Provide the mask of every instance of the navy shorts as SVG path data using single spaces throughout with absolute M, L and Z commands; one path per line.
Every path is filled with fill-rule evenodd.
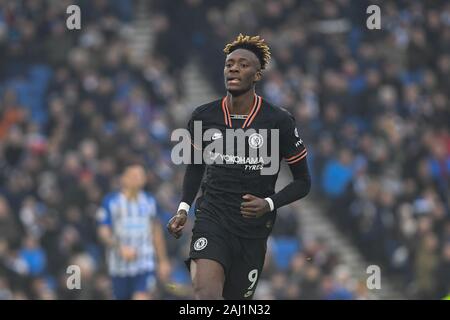
M 154 288 L 156 281 L 155 277 L 154 272 L 143 272 L 145 273 L 138 274 L 134 276 L 111 276 L 112 282 L 113 295 L 115 299 L 120 300 L 130 300 L 135 293 L 148 293 Z
M 225 280 L 223 294 L 224 299 L 231 300 L 250 300 L 252 299 L 263 268 L 267 246 L 267 238 L 256 239 L 248 238 L 243 238 L 231 233 L 222 226 L 210 220 L 197 218 L 194 225 L 189 257 L 185 262 L 189 270 L 190 268 L 190 259 L 208 259 L 216 261 L 221 264 L 224 269 L 225 275 Z

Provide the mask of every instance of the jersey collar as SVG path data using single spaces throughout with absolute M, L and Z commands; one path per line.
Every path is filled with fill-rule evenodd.
M 262 98 L 259 96 L 255 94 L 254 96 L 254 100 L 253 105 L 250 111 L 247 116 L 247 118 L 244 123 L 243 122 L 242 128 L 246 128 L 250 126 L 260 109 L 262 102 Z M 222 100 L 221 105 L 224 117 L 224 119 L 225 125 L 231 128 L 232 127 L 232 123 L 226 97 L 225 96 Z

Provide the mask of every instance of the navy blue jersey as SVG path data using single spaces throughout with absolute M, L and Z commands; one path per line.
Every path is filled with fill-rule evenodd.
M 290 165 L 303 159 L 307 154 L 305 146 L 299 135 L 294 118 L 287 110 L 272 105 L 264 100 L 259 96 L 255 95 L 251 110 L 248 115 L 234 115 L 230 114 L 225 98 L 203 105 L 195 109 L 189 122 L 188 127 L 192 137 L 194 133 L 194 125 L 195 121 L 201 121 L 203 134 L 209 129 L 215 129 L 213 133 L 208 135 L 208 141 L 203 141 L 198 145 L 199 139 L 192 138 L 195 152 L 200 152 L 205 165 L 205 175 L 201 186 L 202 194 L 196 202 L 196 214 L 208 219 L 212 219 L 221 224 L 231 232 L 243 237 L 254 238 L 267 237 L 271 231 L 275 220 L 276 214 L 275 210 L 255 219 L 241 217 L 240 208 L 243 195 L 250 194 L 263 198 L 273 195 L 279 171 L 280 160 L 284 159 Z M 271 153 L 273 143 L 278 145 L 278 151 L 275 158 L 277 162 L 277 170 L 271 174 L 261 174 L 263 168 L 268 168 L 271 164 L 264 160 L 263 154 L 269 155 L 273 161 L 275 155 Z M 244 154 L 240 153 L 236 139 L 230 139 L 226 129 L 242 129 L 245 135 L 244 148 Z M 223 150 L 219 151 L 210 149 L 212 142 L 217 146 L 218 142 L 223 144 Z M 278 129 L 278 137 L 277 141 L 272 141 L 271 129 Z

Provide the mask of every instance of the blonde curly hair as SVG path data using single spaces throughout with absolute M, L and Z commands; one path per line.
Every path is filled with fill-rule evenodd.
M 271 57 L 270 49 L 263 39 L 258 36 L 254 36 L 244 35 L 240 33 L 237 38 L 232 41 L 232 42 L 227 44 L 223 50 L 225 54 L 229 54 L 237 49 L 246 49 L 253 52 L 257 56 L 259 60 L 261 65 L 261 69 L 265 69 L 269 62 Z

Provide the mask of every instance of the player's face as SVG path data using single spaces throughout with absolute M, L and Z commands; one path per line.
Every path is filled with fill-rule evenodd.
M 138 190 L 144 187 L 146 181 L 146 177 L 144 169 L 140 166 L 132 166 L 128 168 L 127 168 L 123 175 L 122 180 L 123 187 L 128 189 L 137 190 Z
M 253 88 L 254 84 L 261 79 L 260 64 L 258 59 L 254 53 L 245 49 L 237 49 L 228 55 L 225 62 L 224 72 L 225 86 L 228 92 L 229 92 L 233 95 L 239 95 L 244 93 Z

